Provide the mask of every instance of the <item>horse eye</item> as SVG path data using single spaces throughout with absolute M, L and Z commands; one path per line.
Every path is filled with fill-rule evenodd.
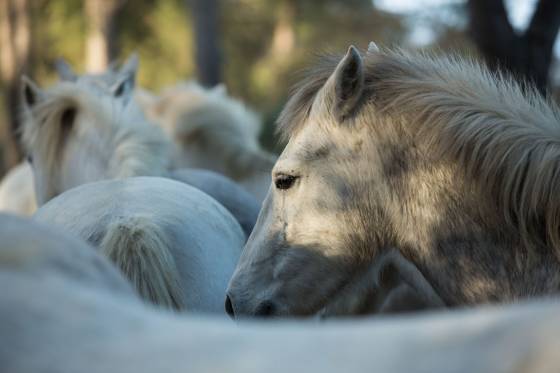
M 281 174 L 276 177 L 275 181 L 275 185 L 277 189 L 284 190 L 291 188 L 298 177 L 297 176 L 287 175 Z

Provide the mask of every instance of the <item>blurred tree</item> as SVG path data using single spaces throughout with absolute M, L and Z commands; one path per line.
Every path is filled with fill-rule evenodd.
M 351 43 L 364 48 L 370 39 L 385 45 L 401 44 L 407 31 L 401 16 L 376 10 L 370 0 L 137 0 L 120 4 L 121 0 L 96 0 L 102 7 L 96 9 L 112 16 L 112 21 L 95 21 L 106 37 L 103 48 L 106 62 L 114 58 L 122 59 L 135 50 L 140 56 L 139 85 L 149 89 L 157 90 L 197 74 L 202 79 L 201 67 L 208 72 L 208 86 L 222 81 L 227 85 L 228 93 L 243 100 L 262 114 L 265 125 L 263 137 L 268 147 L 276 143 L 272 124 L 285 101 L 290 87 L 298 78 L 297 72 L 310 65 L 316 53 L 327 52 L 342 53 Z M 86 8 L 92 0 L 26 0 L 30 9 L 32 40 L 30 64 L 13 64 L 18 68 L 26 67 L 42 86 L 46 86 L 57 79 L 52 65 L 56 58 L 65 57 L 79 73 L 85 70 L 89 35 L 95 17 L 89 16 Z M 21 0 L 0 0 L 0 17 L 11 14 L 2 8 Z M 16 40 L 5 35 L 0 43 L 0 54 L 10 53 L 4 40 Z M 15 111 L 15 105 L 0 105 L 0 116 L 9 109 Z M 211 54 L 202 51 L 197 46 L 210 47 Z M 118 10 L 111 10 L 115 2 L 119 3 Z M 4 84 L 2 92 L 7 92 L 8 85 Z M 117 46 L 121 54 L 116 56 Z M 16 72 L 16 84 L 19 79 Z
M 194 74 L 195 66 L 193 48 L 193 30 L 190 14 L 190 8 L 185 9 L 185 0 L 168 0 L 164 1 L 146 0 L 128 1 L 121 13 L 127 16 L 121 18 L 119 22 L 119 43 L 121 51 L 121 60 L 133 52 L 137 52 L 140 57 L 140 64 L 138 82 L 140 86 L 155 90 L 174 84 L 179 80 L 191 78 Z
M 491 67 L 502 67 L 508 69 L 515 75 L 533 82 L 542 93 L 547 87 L 550 67 L 552 59 L 554 43 L 560 26 L 560 0 L 539 0 L 536 9 L 528 27 L 524 33 L 518 34 L 509 22 L 503 0 L 468 0 L 470 15 L 470 32 L 475 42 Z
M 281 62 L 287 60 L 293 52 L 295 45 L 295 27 L 296 5 L 296 0 L 282 0 L 278 2 L 277 15 L 272 38 L 272 42 L 270 50 L 270 58 L 278 62 Z
M 118 47 L 117 42 L 118 38 L 117 27 L 118 13 L 127 0 L 85 0 L 85 15 L 88 22 L 88 27 L 86 47 L 86 69 L 91 72 L 99 72 L 105 70 L 111 61 L 118 57 Z
M 365 48 L 370 40 L 374 40 L 384 45 L 399 44 L 405 32 L 399 17 L 376 10 L 370 0 L 250 0 L 238 1 L 230 0 L 223 3 L 232 9 L 227 14 L 224 36 L 227 55 L 231 58 L 226 65 L 226 80 L 233 93 L 241 95 L 258 108 L 263 114 L 265 126 L 261 140 L 268 149 L 281 150 L 282 144 L 276 144 L 273 124 L 288 95 L 289 89 L 302 74 L 297 74 L 312 63 L 318 53 L 343 53 L 350 44 Z M 245 4 L 250 11 L 240 12 L 240 3 Z M 235 8 L 235 23 L 231 22 Z
M 27 72 L 31 46 L 31 27 L 29 5 L 27 0 L 1 0 L 0 5 L 0 75 L 2 82 L 3 93 L 8 123 L 4 123 L 0 140 L 2 144 L 4 166 L 12 166 L 22 157 L 17 134 L 19 126 L 18 114 L 19 98 L 19 79 L 22 74 Z
M 61 1 L 41 0 L 33 0 L 31 8 L 32 26 L 32 50 L 31 67 L 34 76 L 40 84 L 45 85 L 50 83 L 58 78 L 53 68 L 55 60 L 62 57 L 70 63 L 76 71 L 80 72 L 84 70 L 85 40 L 87 25 L 83 0 L 67 0 Z
M 222 73 L 221 68 L 222 64 L 221 41 L 219 22 L 220 0 L 185 0 L 191 5 L 194 28 L 196 69 L 199 82 L 204 85 L 210 87 L 219 84 L 222 80 Z

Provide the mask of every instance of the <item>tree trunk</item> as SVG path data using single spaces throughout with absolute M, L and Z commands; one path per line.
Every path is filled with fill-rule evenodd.
M 296 8 L 295 0 L 284 0 L 279 3 L 277 11 L 277 20 L 275 25 L 272 39 L 271 56 L 274 61 L 279 61 L 281 62 L 287 60 L 291 55 L 295 46 L 295 40 L 296 40 L 294 27 Z
M 196 68 L 199 82 L 203 85 L 209 87 L 215 86 L 222 81 L 221 68 L 222 63 L 219 20 L 219 0 L 187 0 L 187 3 L 191 5 L 193 19 Z
M 540 0 L 536 6 L 536 10 L 526 31 L 520 34 L 515 31 L 508 20 L 506 11 L 502 0 L 468 0 L 470 16 L 470 30 L 472 37 L 490 66 L 494 68 L 503 68 L 508 70 L 518 77 L 533 82 L 542 93 L 546 91 L 553 52 L 554 43 L 560 26 L 560 0 Z
M 115 60 L 118 56 L 117 29 L 117 16 L 119 11 L 125 3 L 125 0 L 86 0 L 85 5 L 85 16 L 89 23 L 88 28 L 86 46 L 86 70 L 90 72 L 101 72 L 107 69 L 111 61 Z
M 3 167 L 15 165 L 21 158 L 21 150 L 18 137 L 19 121 L 19 86 L 20 76 L 27 71 L 31 44 L 31 28 L 28 0 L 1 0 L 0 5 L 0 58 L 0 77 L 2 81 L 4 101 L 7 115 L 7 123 L 2 123 L 0 137 L 3 159 Z

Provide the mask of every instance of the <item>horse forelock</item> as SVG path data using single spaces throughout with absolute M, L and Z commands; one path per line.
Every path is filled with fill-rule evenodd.
M 455 56 L 447 57 L 436 57 L 420 53 L 411 54 L 401 51 L 385 51 L 364 55 L 365 98 L 354 119 L 370 126 L 380 126 L 385 118 L 402 118 L 391 122 L 402 122 L 417 142 L 425 144 L 434 157 L 443 156 L 451 160 L 464 170 L 466 177 L 476 180 L 481 190 L 491 194 L 508 225 L 518 230 L 525 245 L 530 247 L 543 244 L 553 248 L 556 255 L 560 257 L 560 202 L 558 198 L 560 183 L 560 111 L 555 104 L 543 97 L 528 84 L 517 82 L 502 72 L 492 72 L 476 61 Z M 286 141 L 298 132 L 305 123 L 317 95 L 335 69 L 340 58 L 326 57 L 318 66 L 307 72 L 307 77 L 300 81 L 278 119 L 277 130 Z
M 311 107 L 318 92 L 325 84 L 334 71 L 337 65 L 340 60 L 340 56 L 326 56 L 319 59 L 318 63 L 313 67 L 302 72 L 303 78 L 292 88 L 290 98 L 280 114 L 276 123 L 276 133 L 286 142 L 290 137 L 299 131 L 304 124 L 311 111 Z

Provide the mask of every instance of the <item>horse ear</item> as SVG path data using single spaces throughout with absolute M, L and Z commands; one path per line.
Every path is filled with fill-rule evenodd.
M 138 65 L 139 62 L 137 53 L 132 53 L 119 70 L 119 74 L 125 77 L 117 81 L 117 83 L 113 85 L 111 89 L 113 93 L 114 97 L 123 98 L 127 101 L 132 97 L 135 86 L 135 82 Z
M 77 76 L 73 71 L 71 66 L 67 61 L 62 58 L 60 58 L 55 61 L 55 69 L 57 72 L 61 81 L 68 81 L 72 82 L 76 81 L 77 77 Z
M 367 54 L 370 55 L 375 53 L 379 53 L 380 51 L 380 50 L 376 43 L 372 41 L 368 44 Z
M 333 74 L 334 91 L 335 99 L 334 114 L 337 119 L 342 122 L 353 113 L 362 97 L 364 86 L 364 75 L 362 58 L 359 52 L 354 46 L 350 46 L 346 54 L 336 68 Z
M 30 109 L 34 106 L 44 98 L 44 93 L 30 78 L 25 75 L 21 76 L 21 101 L 24 109 Z
M 380 257 L 376 264 L 376 279 L 378 291 L 377 296 L 378 312 L 383 313 L 389 313 L 415 311 L 425 309 L 442 308 L 446 305 L 423 275 L 413 263 L 404 258 L 400 252 L 396 250 L 391 250 Z
M 123 77 L 116 82 L 111 88 L 112 93 L 115 98 L 122 98 L 127 102 L 132 96 L 134 91 L 135 85 L 135 74 L 128 73 Z
M 139 63 L 139 58 L 137 53 L 132 53 L 123 64 L 119 70 L 120 74 L 131 74 L 135 76 L 136 75 Z

